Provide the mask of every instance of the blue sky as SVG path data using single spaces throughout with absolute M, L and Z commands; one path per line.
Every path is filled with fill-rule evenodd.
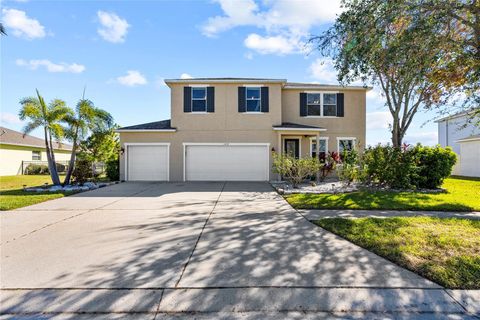
M 335 72 L 330 61 L 313 52 L 306 52 L 304 42 L 310 34 L 318 34 L 330 26 L 340 9 L 338 1 L 330 0 L 233 0 L 201 1 L 1 1 L 1 19 L 9 36 L 1 38 L 1 125 L 20 130 L 24 124 L 18 119 L 19 101 L 22 97 L 34 95 L 36 87 L 47 100 L 60 97 L 73 107 L 86 86 L 86 96 L 113 115 L 117 123 L 124 126 L 170 118 L 170 98 L 168 89 L 163 82 L 164 78 L 197 77 L 262 77 L 285 78 L 291 81 L 306 82 L 335 83 Z M 390 116 L 376 87 L 367 97 L 367 144 L 389 141 L 388 122 Z M 431 145 L 437 142 L 437 125 L 430 121 L 436 114 L 422 112 L 417 116 L 409 130 L 406 141 L 410 143 L 420 142 Z

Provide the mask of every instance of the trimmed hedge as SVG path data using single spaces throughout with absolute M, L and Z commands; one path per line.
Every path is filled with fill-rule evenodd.
M 385 146 L 379 145 L 372 147 L 366 149 L 362 158 L 362 167 L 361 180 L 368 184 L 377 184 L 396 189 L 416 189 L 421 188 L 432 189 L 440 187 L 444 179 L 449 176 L 456 161 L 456 155 L 449 147 L 443 148 L 439 146 L 429 147 L 418 144 L 414 147 L 405 146 L 402 148 L 395 148 L 389 145 Z

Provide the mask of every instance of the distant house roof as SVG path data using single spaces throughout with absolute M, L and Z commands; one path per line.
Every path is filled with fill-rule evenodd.
M 460 117 L 473 113 L 477 110 L 480 110 L 480 108 L 474 108 L 467 110 L 463 111 L 450 115 L 449 115 L 434 121 L 437 123 L 452 119 Z
M 461 143 L 465 142 L 476 141 L 480 140 L 480 135 L 473 135 L 471 136 L 457 140 L 456 142 Z
M 139 131 L 137 132 L 146 131 L 156 131 L 175 132 L 177 128 L 172 128 L 171 125 L 171 121 L 169 118 L 168 120 L 164 120 L 153 122 L 136 125 L 130 126 L 122 127 L 116 130 L 118 132 L 128 132 L 128 131 L 132 132 Z
M 4 127 L 0 127 L 0 144 L 4 144 L 11 145 L 31 147 L 41 148 L 45 148 L 45 143 L 44 139 L 39 138 L 29 135 L 24 135 L 23 133 L 10 129 Z M 59 150 L 72 150 L 72 146 L 68 144 L 54 142 L 54 149 Z
M 322 127 L 306 125 L 293 123 L 287 122 L 285 122 L 280 125 L 273 126 L 274 131 L 275 130 L 297 130 L 301 131 L 305 130 L 310 131 L 326 131 L 326 129 Z

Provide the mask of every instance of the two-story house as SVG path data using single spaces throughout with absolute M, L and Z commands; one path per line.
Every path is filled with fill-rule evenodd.
M 208 180 L 237 181 L 265 181 L 277 179 L 277 175 L 272 173 L 272 152 L 287 152 L 299 157 L 313 156 L 330 151 L 340 151 L 346 148 L 364 148 L 366 132 L 366 93 L 370 88 L 355 86 L 342 86 L 305 83 L 290 83 L 283 79 L 233 78 L 196 78 L 192 79 L 170 79 L 165 81 L 171 91 L 171 120 L 160 121 L 119 128 L 121 145 L 120 172 L 121 180 L 188 181 Z

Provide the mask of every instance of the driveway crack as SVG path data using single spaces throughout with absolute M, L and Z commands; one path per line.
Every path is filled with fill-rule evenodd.
M 203 233 L 209 220 L 212 215 L 225 188 L 226 182 L 224 182 L 222 186 L 222 188 L 216 200 L 212 209 L 207 217 L 203 226 L 200 233 L 199 234 L 192 250 L 183 268 L 179 278 L 175 284 L 175 288 L 177 288 L 178 287 L 180 282 L 191 259 Z

